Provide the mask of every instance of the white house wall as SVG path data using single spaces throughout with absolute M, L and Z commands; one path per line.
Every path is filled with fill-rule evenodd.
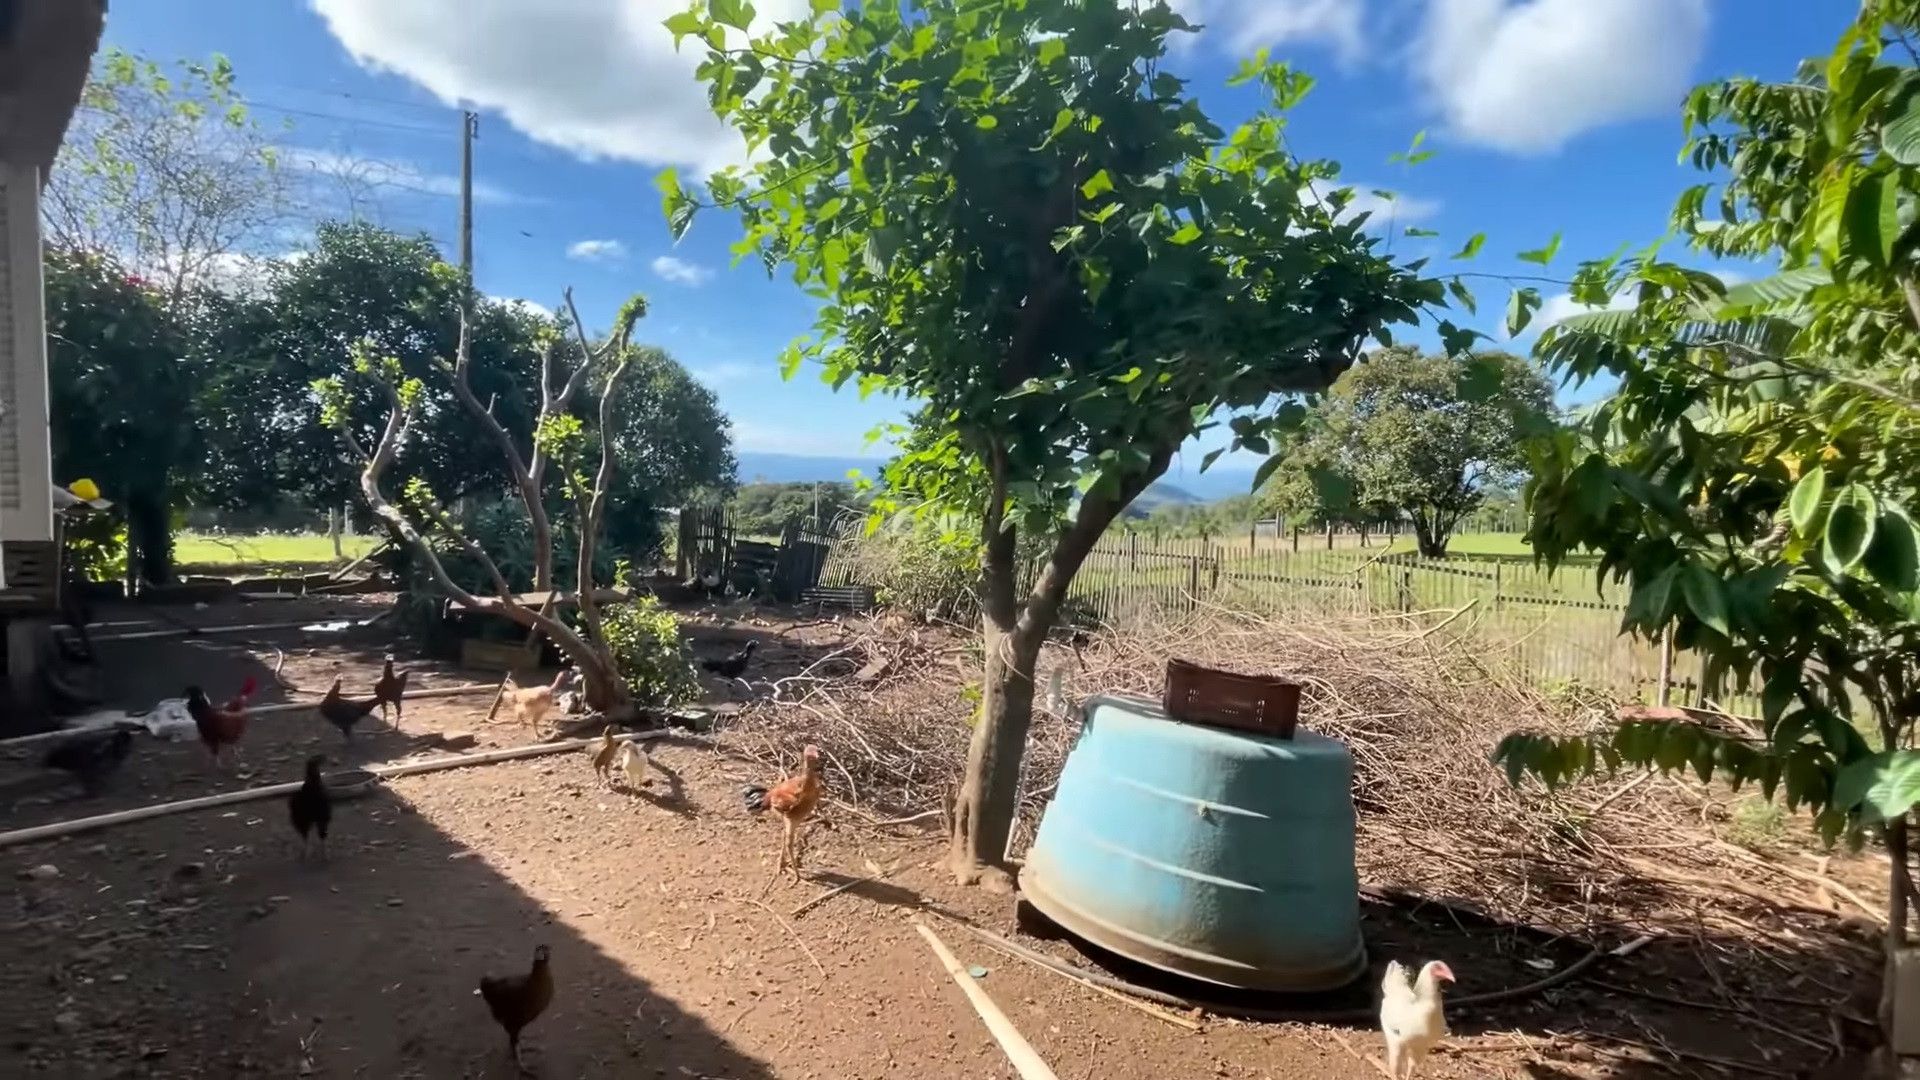
M 39 175 L 33 166 L 0 162 L 0 411 L 0 541 L 52 541 L 53 523 L 50 493 L 50 447 L 47 367 L 38 207 Z

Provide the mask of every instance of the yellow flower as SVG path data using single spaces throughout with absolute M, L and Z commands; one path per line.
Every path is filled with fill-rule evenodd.
M 90 478 L 82 478 L 69 485 L 69 491 L 83 501 L 91 501 L 99 499 L 101 495 L 100 489 Z

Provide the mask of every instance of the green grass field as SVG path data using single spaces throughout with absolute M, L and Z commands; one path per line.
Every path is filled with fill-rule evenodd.
M 331 539 L 320 533 L 242 535 L 220 535 L 182 533 L 175 536 L 175 562 L 184 568 L 209 573 L 250 569 L 277 569 L 333 565 L 335 561 Z M 371 550 L 379 540 L 375 536 L 356 535 L 342 538 L 342 549 L 349 560 Z

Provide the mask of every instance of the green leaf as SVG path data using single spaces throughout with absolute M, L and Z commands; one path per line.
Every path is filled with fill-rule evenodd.
M 1907 812 L 1920 800 L 1920 751 L 1898 750 L 1874 755 L 1851 762 L 1840 770 L 1834 782 L 1833 805 L 1835 809 L 1869 812 L 1879 820 L 1891 819 Z
M 1537 289 L 1529 287 L 1514 290 L 1510 298 L 1506 316 L 1506 327 L 1509 337 L 1518 336 L 1529 324 L 1541 303 L 1541 297 Z
M 1899 188 L 1897 177 L 1888 173 L 1875 173 L 1862 182 L 1848 196 L 1846 212 L 1846 231 L 1853 253 L 1881 267 L 1891 263 L 1895 243 L 1901 231 L 1898 220 L 1898 200 Z
M 1702 565 L 1692 564 L 1687 567 L 1680 579 L 1683 598 L 1698 620 L 1724 637 L 1730 637 L 1725 589 L 1722 579 Z
M 1825 494 L 1826 480 L 1824 469 L 1816 465 L 1802 476 L 1793 489 L 1789 501 L 1789 516 L 1794 531 L 1805 538 L 1815 535 L 1814 528 L 1818 521 Z
M 755 13 L 754 7 L 745 0 L 710 0 L 710 9 L 712 16 L 717 22 L 744 31 L 748 29 Z
M 1060 37 L 1052 37 L 1041 40 L 1038 44 L 1036 52 L 1036 63 L 1043 68 L 1049 66 L 1055 61 L 1066 55 L 1066 41 Z M 1056 122 L 1056 134 L 1064 127 Z M 1070 114 L 1072 110 L 1062 110 Z
M 976 120 L 976 126 L 983 130 L 992 130 L 998 127 L 999 122 L 997 117 L 991 114 L 982 114 Z
M 1893 108 L 1889 118 L 1883 122 L 1881 130 L 1881 146 L 1888 156 L 1900 164 L 1910 166 L 1920 165 L 1920 91 L 1910 88 Z
M 1471 314 L 1477 313 L 1477 304 L 1470 290 L 1457 277 L 1447 280 L 1447 288 L 1450 295 L 1466 310 Z
M 676 50 L 684 37 L 702 33 L 704 26 L 703 20 L 692 11 L 681 11 L 664 20 L 663 25 L 673 34 Z
M 1545 247 L 1522 252 L 1516 257 L 1522 261 L 1545 266 L 1551 263 L 1561 246 L 1562 240 L 1561 234 L 1556 232 Z
M 1476 233 L 1469 238 L 1460 251 L 1451 258 L 1458 259 L 1471 259 L 1481 250 L 1486 240 L 1486 233 Z
M 1729 307 L 1777 306 L 1801 302 L 1809 290 L 1832 282 L 1832 272 L 1825 267 L 1807 266 L 1774 274 L 1759 280 L 1740 283 L 1728 289 L 1725 300 Z
M 1871 492 L 1860 484 L 1850 484 L 1836 495 L 1828 520 L 1823 541 L 1822 558 L 1831 573 L 1844 574 L 1860 563 L 1874 537 L 1877 512 L 1876 502 Z
M 1169 241 L 1174 244 L 1183 246 L 1197 240 L 1202 234 L 1201 229 L 1194 223 L 1189 221 L 1169 237 Z
M 1863 559 L 1863 565 L 1872 577 L 1891 590 L 1902 593 L 1913 592 L 1920 584 L 1920 537 L 1916 537 L 1915 524 L 1907 515 L 1896 507 L 1889 506 L 1882 509 L 1877 521 L 1872 540 Z
M 1049 133 L 1049 138 L 1053 138 L 1058 136 L 1070 127 L 1076 115 L 1073 109 L 1069 107 L 1063 107 L 1057 113 Z
M 1112 180 L 1107 170 L 1101 169 L 1085 182 L 1081 186 L 1080 190 L 1083 198 L 1091 200 L 1101 194 L 1113 190 Z

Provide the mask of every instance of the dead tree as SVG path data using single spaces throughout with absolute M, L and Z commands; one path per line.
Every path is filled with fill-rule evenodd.
M 353 370 L 379 387 L 390 406 L 379 440 L 370 452 L 350 429 L 344 379 L 322 379 L 314 385 L 322 400 L 324 422 L 335 428 L 361 467 L 360 490 L 371 511 L 405 542 L 441 590 L 464 609 L 496 613 L 549 638 L 571 660 L 580 677 L 588 707 L 614 718 L 633 714 L 632 698 L 605 643 L 593 571 L 598 534 L 613 473 L 613 440 L 606 438 L 614 394 L 631 361 L 630 337 L 636 321 L 647 313 L 645 299 L 636 295 L 622 307 L 610 335 L 596 347 L 589 342 L 568 289 L 565 302 L 580 346 L 580 361 L 557 392 L 552 386 L 559 353 L 557 338 L 545 343 L 541 355 L 540 404 L 529 453 L 523 455 L 511 434 L 471 390 L 468 379 L 470 363 L 469 321 L 463 311 L 454 361 L 438 363 L 456 397 L 502 453 L 517 487 L 534 536 L 533 583 L 538 605 L 521 604 L 495 559 L 469 536 L 421 482 L 409 482 L 398 506 L 382 488 L 383 478 L 405 440 L 426 390 L 420 380 L 405 377 L 397 359 L 357 355 Z M 554 587 L 552 525 L 542 499 L 549 465 L 557 466 L 577 519 L 577 572 L 572 593 Z M 589 487 L 573 464 L 586 442 L 586 433 L 568 408 L 592 372 L 608 371 L 599 388 L 600 459 Z M 493 595 L 478 595 L 455 582 L 416 519 L 434 533 L 456 544 L 484 569 Z M 577 605 L 585 632 L 578 632 L 544 603 L 550 595 L 560 606 Z

